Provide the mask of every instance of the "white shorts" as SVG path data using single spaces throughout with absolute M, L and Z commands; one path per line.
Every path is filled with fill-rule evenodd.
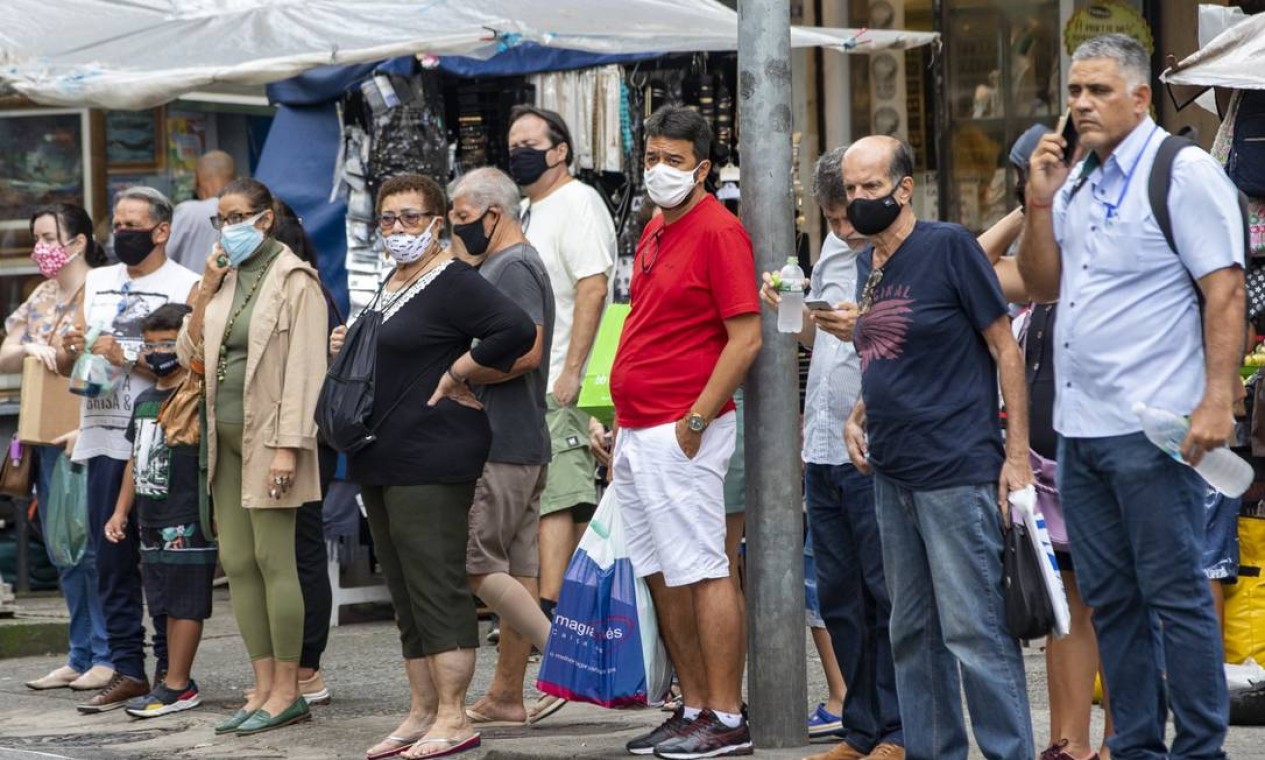
M 724 478 L 736 444 L 735 414 L 727 413 L 712 422 L 703 435 L 700 449 L 692 460 L 685 456 L 675 438 L 675 423 L 640 429 L 620 429 L 613 463 L 613 484 L 626 530 L 629 556 L 638 578 L 662 572 L 667 586 L 677 587 L 729 576 L 729 564 L 725 549 L 726 519 L 724 497 Z

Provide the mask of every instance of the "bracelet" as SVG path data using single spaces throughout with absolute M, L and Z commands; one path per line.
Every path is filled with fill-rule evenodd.
M 1032 199 L 1027 199 L 1025 205 L 1025 209 L 1051 209 L 1054 204 L 1054 200 L 1052 199 L 1047 203 L 1041 203 Z
M 446 370 L 446 374 L 458 383 L 462 384 L 466 382 L 466 379 L 457 374 L 454 370 L 452 365 Z

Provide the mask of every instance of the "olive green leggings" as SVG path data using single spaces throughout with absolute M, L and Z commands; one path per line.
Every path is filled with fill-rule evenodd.
M 217 422 L 217 459 L 212 484 L 212 492 L 221 562 L 229 581 L 233 610 L 251 661 L 271 657 L 279 661 L 299 661 L 301 652 L 304 623 L 304 607 L 295 556 L 296 509 L 244 509 L 241 505 L 242 473 L 242 424 Z

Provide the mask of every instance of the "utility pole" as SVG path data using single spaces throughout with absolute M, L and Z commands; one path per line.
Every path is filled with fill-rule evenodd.
M 806 670 L 804 617 L 802 492 L 796 348 L 793 337 L 777 332 L 776 316 L 765 310 L 762 315 L 763 348 L 746 380 L 745 414 L 747 493 L 747 610 L 749 653 L 748 682 L 753 738 L 758 747 L 771 749 L 806 745 Z M 784 0 L 741 0 L 738 4 L 738 82 L 742 220 L 753 241 L 757 271 L 777 271 L 795 251 L 792 170 L 792 126 L 789 4 Z

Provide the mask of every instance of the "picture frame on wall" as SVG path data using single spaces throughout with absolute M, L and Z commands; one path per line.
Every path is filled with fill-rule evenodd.
M 166 154 L 165 131 L 162 108 L 139 111 L 107 111 L 105 117 L 107 171 L 111 173 L 140 174 L 153 173 L 162 169 Z
M 89 209 L 93 208 L 92 163 L 88 109 L 21 109 L 0 111 L 0 229 L 25 229 L 33 212 L 40 206 L 59 202 L 76 204 Z

